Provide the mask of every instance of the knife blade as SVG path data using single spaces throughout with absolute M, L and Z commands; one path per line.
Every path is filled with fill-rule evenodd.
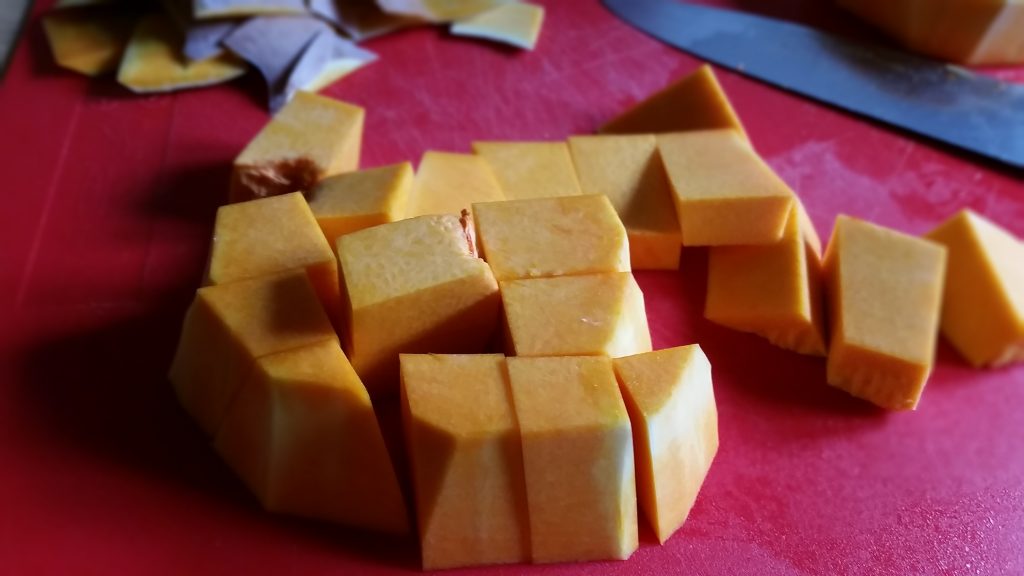
M 30 0 L 0 0 L 0 82 L 4 78 L 7 66 L 12 55 L 30 4 Z
M 1024 86 L 1005 83 L 950 64 L 946 64 L 885 47 L 855 42 L 803 25 L 736 11 L 668 0 L 602 0 L 607 8 L 631 25 L 660 40 L 713 63 L 798 94 L 892 125 L 1018 168 L 1024 168 Z

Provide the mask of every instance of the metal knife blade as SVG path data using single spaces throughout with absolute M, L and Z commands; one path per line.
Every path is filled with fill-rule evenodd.
M 654 37 L 711 62 L 787 90 L 815 99 L 1019 168 L 1024 168 L 1024 86 L 1005 83 L 957 67 L 888 48 L 854 42 L 802 25 L 736 11 L 667 0 L 602 0 L 606 7 L 623 20 Z
M 28 9 L 31 4 L 30 0 L 0 0 L 0 81 L 4 76 L 6 69 L 13 52 Z

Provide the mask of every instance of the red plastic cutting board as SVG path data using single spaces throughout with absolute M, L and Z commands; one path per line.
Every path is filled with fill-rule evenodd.
M 264 514 L 208 446 L 198 429 L 179 408 L 164 377 L 183 313 L 201 276 L 215 207 L 224 199 L 230 161 L 266 120 L 257 80 L 169 96 L 137 97 L 108 80 L 90 80 L 55 68 L 33 19 L 0 91 L 0 574 L 390 574 L 418 570 L 416 544 Z M 885 413 L 824 385 L 824 361 L 781 351 L 754 337 L 719 328 L 701 318 L 706 254 L 687 249 L 679 273 L 640 273 L 656 348 L 700 342 L 713 363 L 721 427 L 721 449 L 691 518 L 663 548 L 644 527 L 641 549 L 627 562 L 467 570 L 474 574 L 1024 574 L 1024 367 L 982 373 L 968 368 L 946 344 L 940 344 L 937 367 L 916 413 Z M 548 18 L 536 52 L 514 51 L 424 28 L 368 43 L 382 60 L 328 90 L 329 94 L 367 107 L 365 166 L 417 158 L 427 149 L 466 151 L 473 139 L 555 139 L 590 130 L 643 96 L 696 67 L 696 60 L 657 43 L 614 19 L 594 1 L 548 1 Z M 720 76 L 760 152 L 803 197 L 820 232 L 827 238 L 835 214 L 844 212 L 918 234 L 961 207 L 971 207 L 1024 236 L 1024 179 L 1011 173 L 727 73 Z M 848 32 L 868 34 L 825 2 L 777 2 L 772 13 Z M 1001 72 L 1008 79 L 1024 80 L 1019 68 Z

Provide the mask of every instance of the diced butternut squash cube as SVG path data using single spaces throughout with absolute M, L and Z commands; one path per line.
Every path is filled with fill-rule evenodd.
M 638 547 L 638 526 L 633 444 L 628 415 L 616 382 L 611 361 L 604 357 L 564 357 L 560 358 L 507 358 L 514 405 L 521 431 L 524 469 L 529 515 L 532 560 L 538 563 L 628 558 Z
M 424 570 L 488 564 L 526 562 L 530 557 L 529 529 L 519 430 L 512 402 L 505 359 L 502 355 L 401 355 L 402 402 L 403 418 L 414 481 Z
M 117 82 L 134 92 L 143 94 L 167 92 L 192 87 L 208 86 L 229 81 L 243 75 L 248 69 L 246 61 L 228 51 L 202 60 L 190 61 L 181 55 L 181 29 L 176 21 L 168 14 L 151 14 L 142 18 L 138 24 L 120 62 L 117 74 Z
M 313 93 L 298 91 L 293 97 L 254 138 L 234 161 L 230 195 L 232 202 L 309 190 L 320 180 L 328 176 L 358 169 L 365 113 L 362 108 Z
M 206 284 L 221 284 L 298 269 L 305 270 L 331 320 L 339 323 L 341 309 L 337 265 L 333 251 L 325 239 L 307 203 L 299 192 L 286 195 L 221 206 L 217 211 Z
M 732 130 L 712 130 L 659 135 L 659 149 L 671 183 L 685 246 L 771 244 L 781 239 L 795 195 L 738 133 Z
M 626 231 L 607 197 L 600 195 L 579 196 L 482 203 L 473 205 L 473 216 L 482 255 L 488 262 L 499 280 L 630 271 L 629 246 Z
M 683 524 L 694 504 L 716 454 L 719 443 L 716 405 L 712 386 L 711 365 L 699 345 L 694 344 L 617 359 L 613 363 L 632 425 L 636 465 L 638 501 L 659 540 L 662 544 Z
M 425 20 L 429 22 L 445 22 L 462 20 L 487 11 L 509 1 L 506 0 L 376 0 L 376 2 L 384 12 L 412 17 L 419 21 Z
M 544 18 L 545 11 L 543 6 L 522 2 L 506 2 L 486 11 L 470 17 L 456 21 L 450 28 L 450 32 L 455 35 L 483 38 L 529 50 L 533 50 L 539 36 Z
M 565 142 L 473 142 L 473 151 L 485 160 L 491 168 L 507 200 L 574 196 L 582 194 L 568 146 Z
M 1017 0 L 995 0 L 984 2 L 974 2 L 959 0 L 839 0 L 839 4 L 882 30 L 910 49 L 938 58 L 971 65 L 1013 64 L 1024 62 L 1024 37 L 1019 33 L 1024 21 L 1024 4 Z
M 345 309 L 342 338 L 352 364 L 371 392 L 397 392 L 399 381 L 399 353 L 471 353 L 484 351 L 497 329 L 500 317 L 500 299 L 497 283 L 488 265 L 473 253 L 470 233 L 456 215 L 418 217 L 374 227 L 340 237 L 337 246 Z
M 469 210 L 472 204 L 478 202 L 499 201 L 504 199 L 500 186 L 489 166 L 482 158 L 474 155 L 429 151 L 424 154 L 419 165 L 407 210 L 407 216 L 412 217 L 424 215 L 461 214 L 462 210 Z
M 211 437 L 219 429 L 228 408 L 238 389 L 249 377 L 256 359 L 266 355 L 337 339 L 332 327 L 319 302 L 307 276 L 300 271 L 277 276 L 269 276 L 199 289 L 185 319 L 176 355 L 171 366 L 169 377 L 183 406 Z
M 397 533 L 408 532 L 408 515 L 398 481 L 367 392 L 349 363 L 336 340 L 327 341 L 258 358 L 253 374 L 237 393 L 217 434 L 214 444 L 218 451 L 258 498 L 267 510 L 340 523 L 361 528 Z
M 831 338 L 827 366 L 828 383 L 887 409 L 915 409 L 932 367 L 938 330 L 947 251 L 940 245 L 842 215 L 837 218 L 824 262 L 830 309 Z
M 734 329 L 761 335 L 777 346 L 801 353 L 822 356 L 826 354 L 820 245 L 815 243 L 817 236 L 809 219 L 801 218 L 802 207 L 798 201 L 791 210 L 782 239 L 774 244 L 745 246 L 716 246 L 709 249 L 707 293 L 705 307 L 705 317 L 712 321 Z
M 651 341 L 642 293 L 631 273 L 613 273 L 609 274 L 501 281 L 500 286 L 505 313 L 506 345 L 508 352 L 517 356 L 568 356 L 601 355 L 616 357 L 651 351 Z
M 399 220 L 405 217 L 406 208 L 413 181 L 413 172 L 411 164 L 406 162 L 382 167 L 344 173 L 325 178 L 309 191 L 308 200 L 309 206 L 330 246 L 334 247 L 337 237 L 369 227 Z
M 602 127 L 601 132 L 612 134 L 645 134 L 726 128 L 735 130 L 745 138 L 745 133 L 742 124 L 721 87 L 712 68 L 705 64 L 693 72 L 659 91 Z
M 1024 244 L 1009 232 L 987 219 L 969 210 L 963 210 L 928 234 L 928 238 L 945 246 L 948 251 L 948 267 L 945 282 L 941 322 L 942 333 L 971 364 L 978 367 L 997 366 L 1024 361 Z
M 602 194 L 608 197 L 627 230 L 631 263 L 633 270 L 654 269 L 678 269 L 682 238 L 671 191 L 657 148 L 657 139 L 652 135 L 627 135 L 623 136 L 581 136 L 570 138 L 569 144 L 584 194 Z
M 52 11 L 42 18 L 42 27 L 54 59 L 59 66 L 90 76 L 96 76 L 116 69 L 133 33 L 137 18 L 132 14 L 106 7 L 100 8 L 80 9 L 76 8 Z

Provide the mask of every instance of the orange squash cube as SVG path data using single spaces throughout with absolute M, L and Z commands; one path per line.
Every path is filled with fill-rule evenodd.
M 131 38 L 137 19 L 134 15 L 107 8 L 81 10 L 74 8 L 51 11 L 42 18 L 42 27 L 55 62 L 60 66 L 88 76 L 96 76 L 117 69 L 123 53 Z
M 517 356 L 581 356 L 588 355 L 625 356 L 651 350 L 651 341 L 642 293 L 631 272 L 608 274 L 502 281 L 500 285 L 505 314 L 506 344 L 508 352 Z
M 629 245 L 626 231 L 609 200 L 603 194 L 473 204 L 473 216 L 482 255 L 488 262 L 498 280 L 630 271 Z
M 336 340 L 325 340 L 319 343 L 257 358 L 255 370 L 236 395 L 214 440 L 215 448 L 269 511 L 335 522 L 356 527 L 394 533 L 407 533 L 409 526 L 404 500 L 367 391 L 350 365 Z
M 658 151 L 656 138 L 652 135 L 627 135 L 623 136 L 580 136 L 569 138 L 569 144 L 582 189 L 585 194 L 602 194 L 608 197 L 627 230 L 631 263 L 633 270 L 678 268 L 682 238 L 670 187 Z
M 411 164 L 405 162 L 388 166 L 344 173 L 328 177 L 322 180 L 309 191 L 308 198 L 309 206 L 329 245 L 333 247 L 338 237 L 358 230 L 404 218 L 414 175 Z
M 498 182 L 506 199 L 526 199 L 581 195 L 581 191 L 568 145 L 564 142 L 473 142 L 473 151 L 488 163 Z
M 362 108 L 313 93 L 299 91 L 248 144 L 234 162 L 230 193 L 232 202 L 309 190 L 320 180 L 328 176 L 358 169 L 365 113 Z
M 197 61 L 189 61 L 181 55 L 181 29 L 176 21 L 168 14 L 152 14 L 142 18 L 136 27 L 121 59 L 117 74 L 117 82 L 136 93 L 161 93 L 191 87 L 208 86 L 229 81 L 245 74 L 249 70 L 246 62 L 234 54 L 227 52 Z
M 519 429 L 512 402 L 505 359 L 502 355 L 403 355 L 401 359 L 402 411 L 415 487 L 423 565 L 426 570 L 486 564 L 526 562 L 530 557 L 527 510 Z
M 1024 19 L 1024 4 L 1016 0 L 995 0 L 984 2 L 975 2 L 959 0 L 839 0 L 839 4 L 880 29 L 908 48 L 941 59 L 972 65 L 1012 64 L 1024 62 L 1024 41 L 1020 32 Z
M 407 210 L 407 217 L 427 215 L 453 214 L 458 215 L 476 202 L 499 201 L 505 198 L 489 165 L 482 158 L 473 155 L 430 151 L 424 154 L 419 165 Z
M 237 391 L 249 377 L 256 359 L 271 354 L 327 341 L 337 341 L 336 335 L 316 296 L 307 276 L 300 271 L 276 276 L 269 276 L 199 289 L 187 313 L 176 354 L 170 370 L 169 377 L 183 406 L 211 437 L 217 432 Z
M 478 14 L 454 22 L 450 29 L 451 34 L 456 35 L 482 38 L 504 43 L 526 50 L 532 50 L 535 46 L 541 30 L 545 12 L 545 7 L 525 2 L 506 2 Z
M 969 210 L 963 210 L 929 233 L 926 237 L 945 246 L 948 252 L 948 269 L 946 274 L 941 321 L 941 332 L 967 360 L 976 367 L 997 366 L 1024 361 L 1024 244 L 1009 232 L 987 219 Z
M 603 357 L 518 358 L 507 358 L 513 400 L 521 431 L 524 471 L 529 513 L 531 553 L 534 562 L 540 563 L 628 558 L 638 547 L 638 527 L 633 442 L 628 415 L 618 388 L 610 359 Z
M 770 244 L 778 241 L 782 236 L 795 196 L 790 189 L 757 154 L 738 132 L 731 130 L 711 130 L 658 135 L 659 149 L 671 183 L 685 246 Z
M 603 126 L 599 132 L 610 134 L 643 134 L 718 129 L 732 129 L 746 137 L 742 124 L 718 81 L 713 69 L 705 63 L 692 73 L 669 85 Z
M 820 242 L 802 206 L 797 201 L 790 213 L 782 239 L 774 244 L 746 246 L 718 246 L 710 248 L 708 260 L 708 278 L 705 317 L 712 321 L 731 328 L 761 335 L 777 346 L 801 353 L 822 356 L 826 355 Z
M 719 445 L 717 411 L 712 384 L 711 365 L 699 346 L 695 344 L 626 357 L 613 360 L 614 367 L 632 424 L 636 463 L 638 500 L 660 543 L 664 543 L 686 520 L 709 470 Z
M 887 409 L 915 409 L 932 367 L 938 331 L 947 251 L 941 245 L 841 215 L 837 219 L 824 259 L 826 283 L 830 306 L 831 335 L 827 366 L 828 383 Z
M 222 206 L 217 210 L 206 284 L 221 284 L 298 269 L 304 270 L 312 283 L 324 307 L 333 321 L 338 322 L 341 310 L 337 265 L 333 251 L 325 239 L 310 208 L 300 192 Z
M 345 309 L 342 339 L 352 364 L 371 392 L 397 392 L 399 381 L 399 353 L 468 353 L 484 351 L 497 329 L 500 316 L 500 300 L 497 283 L 488 265 L 474 254 L 469 230 L 454 214 L 413 218 L 365 229 L 339 238 L 337 248 Z

